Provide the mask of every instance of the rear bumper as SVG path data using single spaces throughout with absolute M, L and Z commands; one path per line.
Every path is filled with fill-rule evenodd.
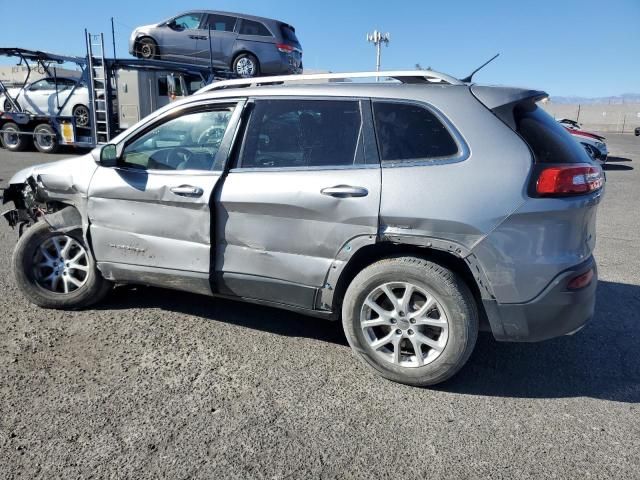
M 595 261 L 592 256 L 585 262 L 565 271 L 559 275 L 534 299 L 526 303 L 514 304 L 500 304 L 493 300 L 487 300 L 483 301 L 485 309 L 489 318 L 495 338 L 500 341 L 529 342 L 535 342 L 573 333 L 579 330 L 592 318 L 595 308 L 597 281 L 597 269 Z M 568 283 L 576 276 L 588 272 L 589 268 L 594 270 L 593 279 L 589 285 L 579 290 L 572 291 L 567 288 Z

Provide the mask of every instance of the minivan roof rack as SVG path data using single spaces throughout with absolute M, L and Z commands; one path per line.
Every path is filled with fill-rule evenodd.
M 195 93 L 197 94 L 231 88 L 240 88 L 254 86 L 273 85 L 289 83 L 291 82 L 303 84 L 308 81 L 327 80 L 344 80 L 360 78 L 392 78 L 402 83 L 413 84 L 423 83 L 434 84 L 465 85 L 463 82 L 449 75 L 430 70 L 409 70 L 407 71 L 354 72 L 346 73 L 337 73 L 303 74 L 263 77 L 258 77 L 242 79 L 225 80 L 213 83 L 202 88 Z

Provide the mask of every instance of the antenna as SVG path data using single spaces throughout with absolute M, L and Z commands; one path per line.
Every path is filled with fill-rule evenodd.
M 374 30 L 374 32 L 366 35 L 367 41 L 373 43 L 376 48 L 376 71 L 379 72 L 381 65 L 381 47 L 384 43 L 384 45 L 388 46 L 390 39 L 390 33 L 384 33 Z M 376 81 L 379 81 L 379 77 L 376 77 Z
M 501 53 L 497 53 L 496 55 L 477 68 L 466 77 L 461 79 L 462 82 L 467 83 L 471 83 L 472 81 L 473 76 L 479 71 L 498 57 Z

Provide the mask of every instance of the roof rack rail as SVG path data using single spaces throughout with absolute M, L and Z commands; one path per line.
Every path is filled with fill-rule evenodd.
M 462 85 L 466 84 L 460 80 L 448 75 L 430 70 L 410 70 L 406 71 L 355 72 L 343 73 L 301 74 L 265 77 L 258 77 L 242 79 L 225 80 L 213 83 L 198 90 L 195 94 L 199 94 L 212 91 L 233 88 L 240 88 L 253 86 L 272 85 L 282 84 L 291 82 L 304 84 L 305 81 L 328 80 L 344 80 L 358 78 L 391 78 L 407 84 L 415 84 L 419 83 L 436 84 Z

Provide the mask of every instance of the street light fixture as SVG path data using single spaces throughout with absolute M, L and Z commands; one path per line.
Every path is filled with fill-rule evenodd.
M 384 33 L 374 30 L 373 33 L 368 33 L 366 36 L 367 41 L 373 43 L 376 47 L 376 71 L 379 72 L 381 65 L 381 50 L 382 44 L 388 45 L 390 41 L 390 33 Z M 379 82 L 379 77 L 375 79 Z

